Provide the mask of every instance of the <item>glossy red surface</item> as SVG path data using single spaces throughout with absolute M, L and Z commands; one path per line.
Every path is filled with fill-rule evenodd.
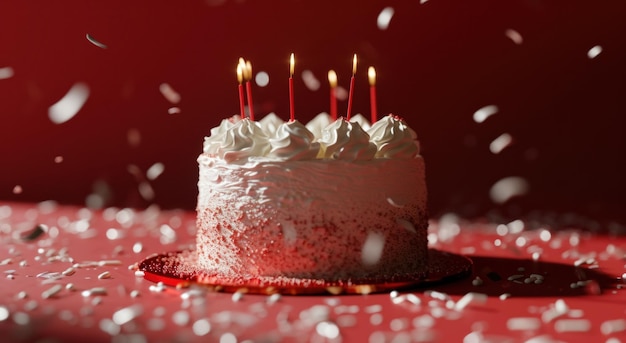
M 254 72 L 267 71 L 270 79 L 268 87 L 253 87 L 257 119 L 272 111 L 286 119 L 289 115 L 288 54 L 296 53 L 295 97 L 298 120 L 307 120 L 329 107 L 327 73 L 330 68 L 338 72 L 339 86 L 348 89 L 353 53 L 359 55 L 353 111 L 369 115 L 367 66 L 376 66 L 379 114 L 393 113 L 403 116 L 418 133 L 426 160 L 431 214 L 438 216 L 450 211 L 469 218 L 485 216 L 510 218 L 544 212 L 557 225 L 569 225 L 566 213 L 573 213 L 606 223 L 615 220 L 626 223 L 626 182 L 626 140 L 623 130 L 626 125 L 626 43 L 625 1 L 565 1 L 511 0 L 507 1 L 393 0 L 378 1 L 218 0 L 174 2 L 154 1 L 107 1 L 95 3 L 74 0 L 58 2 L 7 1 L 0 4 L 0 101 L 2 105 L 0 131 L 0 199 L 23 201 L 53 200 L 82 205 L 90 194 L 100 194 L 106 205 L 143 207 L 155 203 L 163 207 L 193 209 L 195 205 L 197 170 L 196 160 L 204 137 L 220 120 L 239 111 L 235 69 L 239 56 L 251 60 Z M 63 124 L 52 123 L 47 112 L 77 82 L 88 86 L 90 96 L 76 116 Z M 529 183 L 528 193 L 503 204 L 493 203 L 488 190 L 497 181 L 508 176 L 520 176 Z M 480 124 L 471 119 L 475 110 L 495 104 L 499 111 Z M 497 154 L 490 152 L 490 143 L 507 132 L 513 143 Z M 144 171 L 159 161 L 165 171 L 155 180 L 145 180 Z M 395 10 L 386 30 L 377 25 L 378 16 L 387 7 Z M 179 103 L 170 102 L 159 89 L 165 83 L 181 96 Z M 302 73 L 309 70 L 321 84 L 318 90 L 306 86 Z M 154 189 L 154 198 L 138 191 L 146 188 L 145 181 Z M 592 59 L 587 55 L 595 46 L 603 49 Z M 347 110 L 345 98 L 337 105 L 341 115 Z M 17 184 L 23 191 L 12 192 Z
M 513 222 L 500 226 L 476 222 L 460 222 L 449 216 L 430 223 L 431 248 L 470 256 L 475 264 L 472 275 L 464 279 L 393 293 L 335 296 L 277 296 L 213 292 L 203 288 L 181 289 L 161 287 L 138 276 L 128 268 L 151 254 L 188 248 L 194 244 L 195 213 L 182 211 L 160 211 L 154 207 L 144 211 L 110 208 L 103 211 L 92 211 L 77 207 L 57 206 L 52 203 L 32 204 L 1 203 L 0 208 L 0 270 L 4 278 L 0 292 L 0 332 L 5 342 L 66 342 L 70 341 L 115 342 L 126 341 L 137 342 L 210 341 L 233 342 L 411 342 L 596 342 L 617 342 L 626 340 L 626 285 L 621 277 L 625 273 L 626 237 L 571 229 L 549 232 L 547 227 L 530 228 L 527 223 Z M 82 292 L 96 287 L 106 288 L 106 295 L 83 296 Z M 43 294 L 56 285 L 63 286 L 59 292 L 46 299 Z M 37 235 L 32 230 L 39 224 L 45 224 L 48 230 Z M 75 274 L 61 274 L 76 263 Z M 98 278 L 107 271 L 110 278 Z M 65 289 L 71 282 L 74 291 Z

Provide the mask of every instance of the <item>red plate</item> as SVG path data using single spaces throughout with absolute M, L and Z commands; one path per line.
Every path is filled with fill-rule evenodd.
M 298 294 L 365 294 L 430 285 L 434 283 L 446 282 L 464 277 L 470 274 L 472 267 L 472 263 L 470 259 L 464 256 L 432 249 L 429 249 L 428 264 L 428 273 L 421 272 L 391 281 L 366 279 L 362 280 L 336 281 L 331 282 L 323 280 L 279 277 L 264 277 L 245 279 L 235 279 L 223 278 L 195 269 L 195 253 L 191 251 L 181 251 L 171 252 L 150 256 L 138 264 L 138 270 L 143 271 L 145 279 L 154 282 L 161 282 L 165 285 L 179 287 L 187 287 L 193 285 L 204 285 L 216 291 L 233 292 L 242 292 L 258 294 L 271 294 L 276 293 L 297 295 Z

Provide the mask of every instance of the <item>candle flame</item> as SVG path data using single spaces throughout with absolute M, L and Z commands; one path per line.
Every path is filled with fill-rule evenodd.
M 328 73 L 328 77 L 329 83 L 331 88 L 335 88 L 337 85 L 337 75 L 335 71 L 333 70 L 329 70 Z
M 243 80 L 243 73 L 242 64 L 240 63 L 239 62 L 236 69 L 237 79 L 239 84 L 241 84 Z
M 368 69 L 368 78 L 370 86 L 375 86 L 376 82 L 376 72 L 374 67 L 372 66 L 371 65 Z
M 248 82 L 249 81 L 252 79 L 252 66 L 250 61 L 248 59 L 245 63 L 245 78 Z
M 356 73 L 357 65 L 357 56 L 355 53 L 353 57 L 352 72 L 353 77 Z
M 290 58 L 290 77 L 293 77 L 294 73 L 295 65 L 295 60 L 294 53 L 291 53 Z

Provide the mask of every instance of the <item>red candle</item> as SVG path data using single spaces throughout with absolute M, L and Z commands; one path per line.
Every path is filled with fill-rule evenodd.
M 239 93 L 240 111 L 240 115 L 243 119 L 245 116 L 244 93 L 242 84 L 243 78 L 243 71 L 241 63 L 239 63 L 238 62 L 236 74 L 237 72 L 238 88 Z
M 358 55 L 354 54 L 353 61 L 352 72 L 352 76 L 350 82 L 349 95 L 348 100 L 347 119 L 349 122 L 351 115 L 352 105 L 354 86 L 354 81 L 356 72 L 357 62 L 357 56 Z
M 330 115 L 333 121 L 337 119 L 337 102 L 336 95 L 337 77 L 336 73 L 333 69 L 328 72 L 328 78 L 330 86 Z
M 295 116 L 294 97 L 293 81 L 294 67 L 295 63 L 294 54 L 292 53 L 290 57 L 290 69 L 289 86 L 290 108 L 290 120 L 293 121 L 295 120 Z
M 368 77 L 370 88 L 370 98 L 371 120 L 371 124 L 374 124 L 377 120 L 377 113 L 376 90 L 376 73 L 374 67 L 370 66 L 368 69 Z
M 245 65 L 245 71 L 246 87 L 248 104 L 249 112 L 249 116 L 250 120 L 254 121 L 254 113 L 253 109 L 252 90 L 251 85 L 252 73 L 252 69 L 251 62 L 246 60 Z

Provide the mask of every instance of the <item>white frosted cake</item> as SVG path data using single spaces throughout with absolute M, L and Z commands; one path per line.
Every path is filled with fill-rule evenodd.
M 297 121 L 284 122 L 271 114 L 257 122 L 237 117 L 226 119 L 205 138 L 203 153 L 199 157 L 199 193 L 197 207 L 197 260 L 199 268 L 210 277 L 237 280 L 320 280 L 333 282 L 392 281 L 424 275 L 427 269 L 427 227 L 425 170 L 415 132 L 396 116 L 388 115 L 370 126 L 362 117 L 349 122 L 342 118 L 332 122 L 327 114 L 320 114 L 305 126 Z

